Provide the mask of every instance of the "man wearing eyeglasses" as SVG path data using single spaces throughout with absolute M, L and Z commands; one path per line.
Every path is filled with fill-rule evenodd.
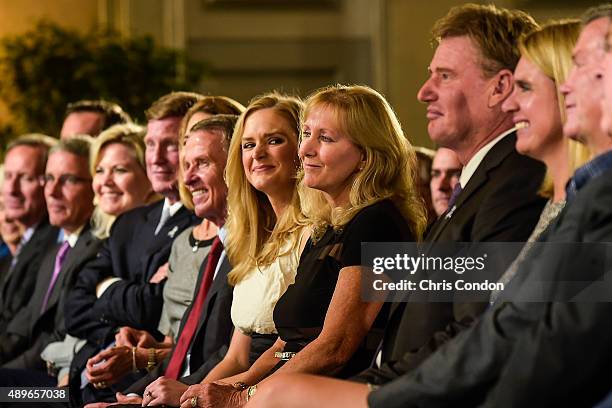
M 49 149 L 56 143 L 55 139 L 42 135 L 24 135 L 11 142 L 7 148 L 4 166 L 5 179 L 2 190 L 7 217 L 23 225 L 25 232 L 7 274 L 0 284 L 0 333 L 5 332 L 7 326 L 18 311 L 26 305 L 31 296 L 45 251 L 57 242 L 58 229 L 49 224 L 44 195 L 44 174 Z
M 42 260 L 36 283 L 27 306 L 21 309 L 7 326 L 6 332 L 0 334 L 0 386 L 37 385 L 56 385 L 57 381 L 41 358 L 40 353 L 47 344 L 53 341 L 62 341 L 65 335 L 63 306 L 66 292 L 72 286 L 76 275 L 87 261 L 95 257 L 99 249 L 100 241 L 93 237 L 89 230 L 89 220 L 93 211 L 93 193 L 89 168 L 89 156 L 90 138 L 85 136 L 76 136 L 70 139 L 62 141 L 50 149 L 44 177 L 44 193 L 50 224 L 61 229 L 60 237 L 48 249 Z

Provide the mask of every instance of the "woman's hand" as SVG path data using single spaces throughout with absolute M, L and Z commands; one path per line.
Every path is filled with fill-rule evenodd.
M 143 395 L 142 406 L 157 406 L 159 405 L 180 406 L 180 397 L 188 388 L 188 386 L 176 380 L 162 376 L 147 386 Z
M 199 384 L 190 386 L 180 399 L 180 408 L 190 408 L 194 407 L 209 408 L 217 407 L 238 408 L 243 407 L 246 403 L 246 390 L 240 390 L 229 384 L 221 382 L 212 382 L 214 383 Z

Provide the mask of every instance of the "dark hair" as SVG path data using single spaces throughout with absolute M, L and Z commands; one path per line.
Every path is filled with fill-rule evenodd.
M 171 117 L 183 117 L 187 112 L 197 101 L 201 100 L 205 96 L 192 92 L 172 92 L 161 97 L 152 104 L 150 108 L 145 111 L 145 113 L 147 120 L 160 120 Z
M 234 129 L 239 116 L 238 115 L 222 114 L 220 115 L 216 115 L 198 122 L 192 126 L 188 133 L 199 131 L 221 131 L 224 137 L 226 143 L 226 147 L 228 147 L 231 140 Z M 188 138 L 186 134 L 185 142 Z
M 487 5 L 469 3 L 451 8 L 449 12 L 435 23 L 432 32 L 434 40 L 439 43 L 444 38 L 451 37 L 468 36 L 480 51 L 483 58 L 481 64 L 482 70 L 487 77 L 491 77 L 503 69 L 514 70 L 520 58 L 518 43 L 520 36 L 530 31 L 538 26 L 534 19 L 528 14 L 519 10 L 511 10 L 497 7 L 491 4 Z
M 100 131 L 104 130 L 115 124 L 119 124 L 132 123 L 132 119 L 118 104 L 103 100 L 82 100 L 74 102 L 68 104 L 66 110 L 65 117 L 72 113 L 85 112 L 92 112 L 101 114 L 103 117 L 103 123 Z
M 590 8 L 585 11 L 580 18 L 583 26 L 588 24 L 597 19 L 607 17 L 608 19 L 612 18 L 612 3 L 605 3 Z

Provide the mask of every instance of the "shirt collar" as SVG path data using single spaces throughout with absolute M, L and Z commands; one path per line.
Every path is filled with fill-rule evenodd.
M 62 242 L 67 241 L 71 248 L 74 248 L 79 237 L 85 225 L 81 225 L 78 229 L 71 233 L 69 233 L 63 229 L 62 228 L 61 232 L 63 236 Z
M 35 231 L 39 224 L 39 223 L 36 224 L 30 227 L 25 230 L 19 245 L 25 245 L 32 237 Z
M 169 213 L 170 217 L 174 216 L 180 209 L 183 205 L 181 201 L 180 200 L 174 203 L 175 204 L 170 204 L 170 202 L 166 197 L 164 200 L 164 207 L 162 211 L 167 208 Z
M 221 226 L 223 227 L 219 228 L 217 234 L 222 244 L 225 246 L 225 242 L 227 237 L 227 231 L 225 228 L 225 226 Z
M 506 136 L 515 131 L 515 128 L 511 128 L 498 136 L 480 149 L 468 162 L 463 168 L 461 174 L 459 182 L 464 189 L 465 187 L 479 166 L 482 161 L 490 150 L 501 140 Z
M 572 178 L 568 182 L 566 188 L 566 193 L 567 201 L 571 200 L 577 193 L 581 189 L 593 179 L 601 175 L 608 170 L 612 168 L 612 151 L 609 151 L 596 157 L 576 170 Z

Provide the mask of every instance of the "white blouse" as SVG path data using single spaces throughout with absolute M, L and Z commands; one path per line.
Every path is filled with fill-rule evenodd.
M 256 333 L 261 334 L 277 334 L 273 319 L 273 311 L 278 300 L 284 293 L 289 285 L 294 283 L 299 260 L 299 245 L 295 245 L 294 238 L 283 245 L 280 252 L 289 251 L 275 260 L 272 264 L 263 267 L 255 268 L 242 280 L 234 287 L 231 311 L 231 316 L 234 326 L 244 334 Z M 299 239 L 300 233 L 294 234 L 295 239 Z

